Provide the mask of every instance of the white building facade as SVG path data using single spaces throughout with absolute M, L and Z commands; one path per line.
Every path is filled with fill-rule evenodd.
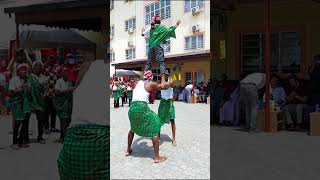
M 170 38 L 167 42 L 165 51 L 166 63 L 168 58 L 168 68 L 171 69 L 178 64 L 184 63 L 181 71 L 183 77 L 188 70 L 189 72 L 193 60 L 195 63 L 199 57 L 195 57 L 188 61 L 183 62 L 183 57 L 198 54 L 209 54 L 210 48 L 210 0 L 152 0 L 144 1 L 122 0 L 111 0 L 110 13 L 110 42 L 111 66 L 115 66 L 117 68 L 126 68 L 130 66 L 132 68 L 139 67 L 142 71 L 147 57 L 148 45 L 148 41 L 145 37 L 141 36 L 142 32 L 142 28 L 146 28 L 150 23 L 151 17 L 158 13 L 161 17 L 162 21 L 161 23 L 167 27 L 174 26 L 179 19 L 182 22 L 176 30 L 176 38 Z M 197 66 L 196 69 L 202 69 L 203 73 L 209 73 L 208 69 L 200 67 L 202 66 L 209 66 L 209 57 L 207 58 L 208 62 L 204 64 L 202 59 L 199 68 Z M 175 60 L 170 59 L 175 58 Z

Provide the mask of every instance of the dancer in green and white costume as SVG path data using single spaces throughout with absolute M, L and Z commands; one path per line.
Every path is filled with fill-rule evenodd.
M 176 134 L 175 115 L 175 109 L 173 103 L 173 85 L 167 89 L 163 90 L 161 90 L 161 101 L 159 106 L 158 113 L 159 117 L 160 117 L 167 120 L 164 121 L 167 123 L 171 122 L 172 134 L 173 135 L 172 140 L 172 145 L 174 146 L 178 145 L 176 143 Z M 168 117 L 168 113 L 159 107 L 163 107 L 163 104 L 167 104 L 168 102 L 170 105 L 170 110 L 169 115 Z M 166 70 L 165 74 L 166 76 L 166 80 L 167 82 L 170 77 L 170 75 L 168 71 Z
M 121 95 L 119 89 L 119 83 L 117 78 L 115 78 L 115 82 L 113 84 L 113 88 L 112 86 L 113 90 L 112 88 L 113 92 L 114 104 L 114 108 L 118 108 L 119 106 L 119 100 Z
M 11 108 L 13 117 L 14 118 L 13 127 L 13 143 L 11 147 L 15 150 L 17 150 L 21 147 L 29 147 L 28 142 L 29 144 L 28 131 L 29 121 L 31 109 L 28 100 L 27 95 L 30 91 L 30 87 L 28 85 L 26 81 L 28 70 L 28 65 L 26 64 L 21 64 L 17 66 L 17 75 L 10 79 L 9 86 L 9 93 L 10 97 L 9 102 L 9 107 Z
M 63 147 L 60 153 L 57 161 L 60 179 L 61 180 L 103 180 L 110 179 L 110 165 L 109 160 L 110 156 L 109 141 L 110 132 L 109 121 L 109 105 L 106 101 L 109 97 L 109 89 L 105 90 L 105 84 L 108 80 L 107 76 L 100 76 L 101 74 L 108 73 L 109 65 L 108 63 L 101 60 L 96 60 L 94 61 L 85 61 L 80 67 L 73 97 L 72 120 L 65 137 Z
M 154 162 L 158 163 L 166 160 L 166 157 L 159 155 L 159 138 L 158 134 L 160 133 L 161 126 L 165 123 L 165 119 L 160 118 L 157 114 L 150 109 L 148 105 L 150 92 L 157 90 L 161 90 L 169 88 L 172 82 L 167 82 L 160 84 L 151 81 L 153 78 L 151 71 L 144 72 L 144 79 L 137 82 L 133 91 L 133 96 L 131 105 L 128 113 L 130 122 L 130 126 L 131 128 L 128 134 L 128 144 L 126 156 L 129 156 L 132 152 L 131 146 L 135 134 L 139 135 L 139 136 L 152 138 L 152 141 L 154 149 Z M 170 107 L 169 104 L 164 103 L 161 109 L 169 114 Z

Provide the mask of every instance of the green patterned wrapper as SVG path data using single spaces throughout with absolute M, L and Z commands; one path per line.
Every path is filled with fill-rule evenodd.
M 173 104 L 173 100 L 172 99 L 166 100 L 162 99 L 160 102 L 158 110 L 158 116 L 160 117 L 161 121 L 163 124 L 166 123 L 170 123 L 171 118 L 172 119 L 175 119 L 175 112 Z
M 155 26 L 154 30 L 151 30 L 150 33 L 149 44 L 149 48 L 155 47 L 156 46 L 160 44 L 160 43 L 165 41 L 171 37 L 176 38 L 176 36 L 175 32 L 176 26 L 172 26 L 168 28 L 160 24 L 155 24 Z
M 26 93 L 21 94 L 23 95 L 19 95 L 12 97 L 9 98 L 8 105 L 11 110 L 13 115 L 17 121 L 21 121 L 25 119 L 25 116 L 26 114 L 31 112 L 31 108 L 29 100 L 27 97 Z
M 154 112 L 149 108 L 146 102 L 139 101 L 135 101 L 133 102 L 132 102 L 128 113 L 131 127 L 131 131 L 132 131 L 136 134 L 143 137 L 153 137 L 157 136 L 160 131 L 161 127 L 164 123 L 164 120 L 163 120 Z M 169 103 L 165 103 L 167 104 L 163 104 L 163 110 L 168 112 L 169 114 Z
M 128 99 L 132 99 L 132 96 L 133 90 L 129 90 L 131 91 L 127 91 L 127 95 Z
M 60 119 L 69 118 L 70 118 L 72 114 L 73 102 L 73 95 L 72 93 L 68 93 L 60 96 L 55 96 L 53 100 L 53 104 L 56 109 L 56 112 Z
M 32 110 L 39 111 L 43 111 L 45 106 L 44 100 L 43 95 L 44 97 L 44 86 L 40 83 L 39 82 L 36 78 L 30 75 L 28 75 L 26 79 L 26 80 L 31 86 L 31 91 L 32 92 L 28 93 L 28 97 L 31 107 Z
M 67 132 L 62 149 L 57 160 L 60 180 L 105 180 L 110 178 L 110 127 L 106 126 L 91 124 L 86 124 L 82 125 L 78 125 L 68 128 Z
M 124 88 L 120 86 L 121 87 L 118 87 L 119 98 L 120 97 L 124 97 Z
M 118 100 L 121 96 L 121 95 L 119 90 L 115 91 L 113 91 L 113 94 L 114 100 Z

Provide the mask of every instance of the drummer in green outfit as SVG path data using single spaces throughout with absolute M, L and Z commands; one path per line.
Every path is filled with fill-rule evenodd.
M 165 156 L 159 156 L 159 137 L 158 135 L 160 131 L 161 127 L 165 122 L 165 119 L 160 118 L 156 113 L 151 110 L 148 106 L 150 92 L 157 90 L 161 90 L 169 88 L 173 82 L 167 82 L 159 84 L 152 81 L 153 77 L 151 70 L 144 73 L 144 79 L 137 82 L 134 88 L 132 102 L 128 112 L 130 123 L 131 128 L 128 134 L 128 145 L 126 155 L 127 156 L 131 155 L 132 151 L 131 147 L 134 136 L 134 134 L 144 137 L 148 137 L 152 139 L 154 150 L 154 162 L 157 163 L 167 160 Z M 168 114 L 170 109 L 170 104 L 164 103 L 161 109 Z
M 178 145 L 176 143 L 176 134 L 175 115 L 175 109 L 173 103 L 173 83 L 168 89 L 162 90 L 161 91 L 161 99 L 158 111 L 159 118 L 160 117 L 166 120 L 164 121 L 167 123 L 171 122 L 172 134 L 172 145 L 174 146 Z M 170 105 L 170 112 L 168 117 L 168 113 L 162 109 L 160 108 L 164 106 L 162 105 L 167 103 L 171 104 Z M 170 75 L 167 69 L 165 74 L 166 76 L 166 80 L 167 82 L 170 77 Z

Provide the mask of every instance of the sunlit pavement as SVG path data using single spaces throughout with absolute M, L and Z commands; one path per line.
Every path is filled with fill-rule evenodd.
M 213 174 L 214 180 L 298 180 L 313 180 L 319 177 L 320 167 L 320 136 L 309 136 L 304 132 L 294 132 L 282 131 L 272 134 L 266 133 L 250 134 L 247 132 L 239 130 L 239 128 L 218 126 L 211 126 L 212 142 L 211 146 L 213 154 L 212 157 Z
M 125 155 L 127 144 L 127 136 L 130 126 L 128 116 L 128 103 L 117 109 L 112 108 L 113 103 L 113 99 L 110 100 L 111 108 L 110 107 L 111 115 L 111 179 L 209 179 L 210 175 L 210 140 L 209 105 L 205 104 L 188 104 L 181 102 L 174 102 L 176 113 L 177 139 L 177 147 L 173 147 L 171 141 L 171 127 L 168 123 L 162 127 L 161 132 L 160 155 L 165 155 L 168 159 L 164 162 L 157 164 L 153 163 L 153 150 L 152 143 L 150 139 L 140 137 L 136 135 L 133 141 L 133 152 L 131 156 L 127 157 Z M 157 109 L 160 101 L 156 101 L 154 104 L 150 104 L 151 109 L 157 113 Z

